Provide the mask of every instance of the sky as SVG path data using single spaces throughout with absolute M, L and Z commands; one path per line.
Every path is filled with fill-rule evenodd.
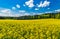
M 60 12 L 60 0 L 0 0 L 0 16 L 20 16 L 29 15 L 33 15 L 45 13 L 49 13 L 56 12 Z

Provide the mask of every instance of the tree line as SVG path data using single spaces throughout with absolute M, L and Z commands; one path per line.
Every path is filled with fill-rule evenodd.
M 0 16 L 0 19 L 15 19 L 20 20 L 24 20 L 29 19 L 27 20 L 32 19 L 48 19 L 49 18 L 60 19 L 60 13 L 46 13 L 44 14 L 36 15 L 30 16 L 32 15 L 25 16 L 13 17 L 4 17 Z

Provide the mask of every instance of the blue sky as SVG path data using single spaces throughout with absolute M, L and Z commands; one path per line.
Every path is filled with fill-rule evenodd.
M 32 15 L 44 13 L 56 12 L 60 12 L 60 0 L 0 0 L 0 16 L 17 16 L 28 15 Z

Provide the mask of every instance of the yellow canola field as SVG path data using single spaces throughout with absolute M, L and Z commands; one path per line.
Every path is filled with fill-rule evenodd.
M 37 20 L 0 20 L 0 39 L 60 39 L 60 19 L 39 19 Z

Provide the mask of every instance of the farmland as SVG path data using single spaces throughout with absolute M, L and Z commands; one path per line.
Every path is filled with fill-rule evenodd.
M 60 20 L 58 19 L 40 19 L 36 20 L 0 20 L 0 39 L 60 39 Z

